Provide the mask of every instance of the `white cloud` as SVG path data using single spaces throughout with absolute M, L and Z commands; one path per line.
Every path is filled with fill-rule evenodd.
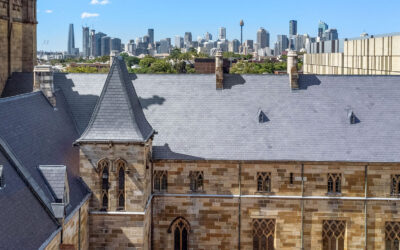
M 105 5 L 110 3 L 109 0 L 91 0 L 90 4 L 97 5 L 95 4 Z
M 45 13 L 49 13 L 47 14 L 53 13 L 53 10 L 45 10 Z
M 83 19 L 88 18 L 97 17 L 100 15 L 97 13 L 92 13 L 84 12 L 81 14 L 81 18 Z

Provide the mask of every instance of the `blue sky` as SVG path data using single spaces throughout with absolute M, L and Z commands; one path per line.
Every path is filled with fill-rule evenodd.
M 190 0 L 139 0 L 38 0 L 37 6 L 38 14 L 38 26 L 37 41 L 39 50 L 65 51 L 67 46 L 68 27 L 69 23 L 73 23 L 75 27 L 75 46 L 81 48 L 81 27 L 85 25 L 107 34 L 112 37 L 120 37 L 125 44 L 129 40 L 146 34 L 148 28 L 155 28 L 155 40 L 179 35 L 183 36 L 185 31 L 191 31 L 194 39 L 208 31 L 216 38 L 219 27 L 226 27 L 228 39 L 240 38 L 239 20 L 243 19 L 245 23 L 244 30 L 244 39 L 256 39 L 256 33 L 259 27 L 263 27 L 271 33 L 271 44 L 275 41 L 278 34 L 288 34 L 289 19 L 294 19 L 298 21 L 298 33 L 302 34 L 306 33 L 316 36 L 319 19 L 329 24 L 330 28 L 337 28 L 340 38 L 358 37 L 363 31 L 372 34 L 378 34 L 396 32 L 400 32 L 400 19 L 399 15 L 400 5 L 400 0 L 342 0 L 327 1 L 317 0 L 273 0 L 249 0 L 245 1 L 231 0 L 202 0 L 198 1 Z

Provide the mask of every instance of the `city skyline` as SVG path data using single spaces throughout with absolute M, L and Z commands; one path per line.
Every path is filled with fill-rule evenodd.
M 309 1 L 301 5 L 295 3 L 291 4 L 265 3 L 261 1 L 254 1 L 250 4 L 244 5 L 227 5 L 225 1 L 219 2 L 205 1 L 199 6 L 181 1 L 164 2 L 158 1 L 154 2 L 154 6 L 147 6 L 143 3 L 134 0 L 128 4 L 119 0 L 111 1 L 107 4 L 91 4 L 90 0 L 86 0 L 86 5 L 81 1 L 71 0 L 68 5 L 57 1 L 43 0 L 38 2 L 38 17 L 40 25 L 38 29 L 38 50 L 57 51 L 63 51 L 67 48 L 65 30 L 73 22 L 76 29 L 75 39 L 78 45 L 82 44 L 82 33 L 76 31 L 84 26 L 101 31 L 112 37 L 120 37 L 123 43 L 147 33 L 148 28 L 154 28 L 154 40 L 160 40 L 168 37 L 173 38 L 177 35 L 184 37 L 186 31 L 192 32 L 193 40 L 207 32 L 213 35 L 214 41 L 218 36 L 218 30 L 221 26 L 226 28 L 227 40 L 240 39 L 240 28 L 238 24 L 242 18 L 245 22 L 243 40 L 256 40 L 257 30 L 262 26 L 270 33 L 271 39 L 270 44 L 276 42 L 277 35 L 289 33 L 289 20 L 298 20 L 298 34 L 307 33 L 312 36 L 316 36 L 319 20 L 326 22 L 333 28 L 338 29 L 340 38 L 348 38 L 357 37 L 362 33 L 377 34 L 388 33 L 398 31 L 393 27 L 399 27 L 400 21 L 396 19 L 396 6 L 400 7 L 400 3 L 390 0 L 390 4 L 380 4 L 363 1 L 362 6 L 359 1 L 349 3 L 341 0 L 328 11 L 320 5 L 318 1 Z M 181 4 L 191 10 L 190 12 L 179 12 L 172 19 L 171 15 L 172 7 Z M 373 21 L 365 17 L 365 13 L 373 9 L 378 13 L 386 13 Z M 254 9 L 266 10 L 254 13 Z M 225 9 L 223 13 L 217 10 L 221 8 Z M 147 13 L 153 13 L 150 17 Z

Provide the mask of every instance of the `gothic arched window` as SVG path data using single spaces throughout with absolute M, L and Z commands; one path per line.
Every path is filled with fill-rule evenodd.
M 124 210 L 125 208 L 125 173 L 126 165 L 125 161 L 122 160 L 118 160 L 116 164 L 117 165 L 118 177 L 118 188 L 117 192 L 118 194 L 118 210 Z
M 107 210 L 108 208 L 108 200 L 109 180 L 109 161 L 106 159 L 102 159 L 104 160 L 99 161 L 98 166 L 99 171 L 100 169 L 101 177 L 100 175 L 101 181 L 101 209 L 103 210 Z
M 187 250 L 188 248 L 188 238 L 190 230 L 190 225 L 187 220 L 182 217 L 177 217 L 171 224 L 168 230 L 169 233 L 173 232 L 174 240 L 174 250 Z

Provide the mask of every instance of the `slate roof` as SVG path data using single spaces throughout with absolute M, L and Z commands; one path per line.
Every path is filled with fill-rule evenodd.
M 111 67 L 99 99 L 94 109 L 93 114 L 85 131 L 77 142 L 86 142 L 90 141 L 101 142 L 116 141 L 145 142 L 155 133 L 153 129 L 146 119 L 134 87 L 131 82 L 125 63 L 122 58 L 115 58 Z
M 65 181 L 66 177 L 66 166 L 61 166 L 63 165 L 56 166 L 48 165 L 46 166 L 40 165 L 39 168 L 55 199 L 60 201 L 61 202 L 62 202 L 66 185 Z
M 32 92 L 33 90 L 33 73 L 31 72 L 14 72 L 9 78 L 1 95 L 1 97 L 9 97 Z
M 153 142 L 153 158 L 158 159 L 177 159 L 194 160 L 199 159 L 284 161 L 282 160 L 315 161 L 393 162 L 400 162 L 400 129 L 400 76 L 332 76 L 300 75 L 300 90 L 290 90 L 288 76 L 270 75 L 225 75 L 224 89 L 219 91 L 215 87 L 215 76 L 197 74 L 189 75 L 131 74 L 131 78 L 148 121 L 157 132 Z M 105 75 L 71 74 L 55 74 L 55 85 L 63 90 L 78 127 L 84 127 L 90 118 L 79 109 L 93 105 L 103 86 Z M 350 124 L 348 117 L 348 110 L 352 110 L 359 120 L 357 124 Z M 268 121 L 260 123 L 258 117 L 260 109 L 265 115 Z
M 66 209 L 66 215 L 69 216 L 81 203 L 90 192 L 79 177 L 79 151 L 77 147 L 72 147 L 73 143 L 79 136 L 62 92 L 58 91 L 55 95 L 57 99 L 57 107 L 53 108 L 41 92 L 36 92 L 0 99 L 0 137 L 1 141 L 0 154 L 0 165 L 5 166 L 6 187 L 0 191 L 0 220 L 3 224 L 0 228 L 0 241 L 6 249 L 38 249 L 50 235 L 59 227 L 52 213 L 52 204 L 57 201 L 50 188 L 43 177 L 38 165 L 67 165 L 68 180 L 70 191 L 70 202 Z M 14 160 L 10 161 L 11 155 Z

